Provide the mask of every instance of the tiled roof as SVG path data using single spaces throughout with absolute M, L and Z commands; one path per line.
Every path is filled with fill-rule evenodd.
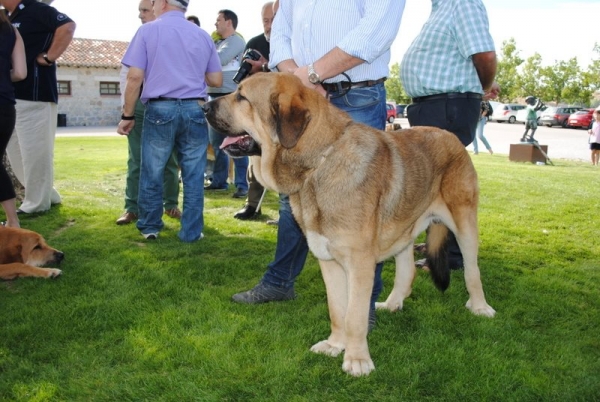
M 59 66 L 70 67 L 90 67 L 113 68 L 119 68 L 121 65 L 121 60 L 127 48 L 129 42 L 105 40 L 74 38 L 67 49 L 57 61 Z

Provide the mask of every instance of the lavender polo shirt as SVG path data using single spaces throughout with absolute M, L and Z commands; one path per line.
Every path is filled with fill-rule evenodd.
M 207 97 L 207 86 L 204 74 L 221 71 L 221 63 L 217 53 L 215 45 L 208 33 L 194 24 L 190 24 L 186 19 L 183 12 L 175 11 L 170 11 L 163 14 L 154 21 L 141 25 L 130 43 L 121 63 L 128 67 L 135 67 L 144 70 L 144 82 L 141 99 L 144 104 L 151 98 L 166 97 L 182 99 Z

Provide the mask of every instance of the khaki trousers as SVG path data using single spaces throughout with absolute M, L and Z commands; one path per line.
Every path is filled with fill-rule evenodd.
M 39 212 L 49 210 L 52 204 L 61 203 L 61 198 L 59 194 L 53 187 L 54 173 L 53 169 L 54 147 L 57 123 L 57 104 L 50 102 L 41 102 L 17 100 L 16 107 L 16 122 L 14 131 L 7 148 L 7 155 L 12 168 L 17 178 L 25 188 L 25 197 L 19 209 L 27 213 Z

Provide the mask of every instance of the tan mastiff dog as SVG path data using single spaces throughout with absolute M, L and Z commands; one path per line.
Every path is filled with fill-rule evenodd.
M 29 230 L 16 228 L 11 228 L 0 226 L 0 279 L 9 280 L 27 276 L 34 277 L 53 278 L 61 275 L 62 271 L 58 269 L 50 268 L 39 268 L 39 266 L 50 264 L 58 264 L 65 258 L 63 253 L 49 246 L 41 235 L 35 232 Z
M 477 262 L 478 244 L 477 210 L 478 188 L 476 172 L 464 147 L 453 134 L 437 128 L 421 127 L 394 132 L 380 131 L 354 121 L 316 92 L 303 86 L 299 79 L 287 73 L 255 74 L 242 82 L 237 91 L 206 104 L 204 108 L 208 121 L 219 131 L 233 138 L 226 139 L 223 148 L 233 156 L 252 155 L 255 175 L 262 184 L 278 192 L 289 195 L 294 216 L 306 236 L 311 251 L 318 259 L 326 286 L 331 324 L 331 336 L 311 347 L 313 352 L 335 356 L 345 350 L 343 370 L 355 376 L 368 375 L 374 368 L 367 342 L 369 304 L 376 263 L 392 257 L 397 261 L 394 288 L 386 301 L 377 307 L 392 310 L 402 309 L 403 300 L 410 295 L 415 274 L 413 240 L 428 227 L 427 259 L 434 282 L 442 291 L 448 287 L 450 278 L 445 242 L 449 230 L 455 233 L 464 257 L 464 271 L 469 298 L 466 305 L 474 314 L 491 317 L 496 313 L 485 301 Z

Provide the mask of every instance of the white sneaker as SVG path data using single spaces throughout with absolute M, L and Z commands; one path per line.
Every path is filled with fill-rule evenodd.
M 147 234 L 142 233 L 142 235 L 145 239 L 149 240 L 153 240 L 157 239 L 158 235 L 158 232 L 154 232 L 156 233 L 145 233 Z

